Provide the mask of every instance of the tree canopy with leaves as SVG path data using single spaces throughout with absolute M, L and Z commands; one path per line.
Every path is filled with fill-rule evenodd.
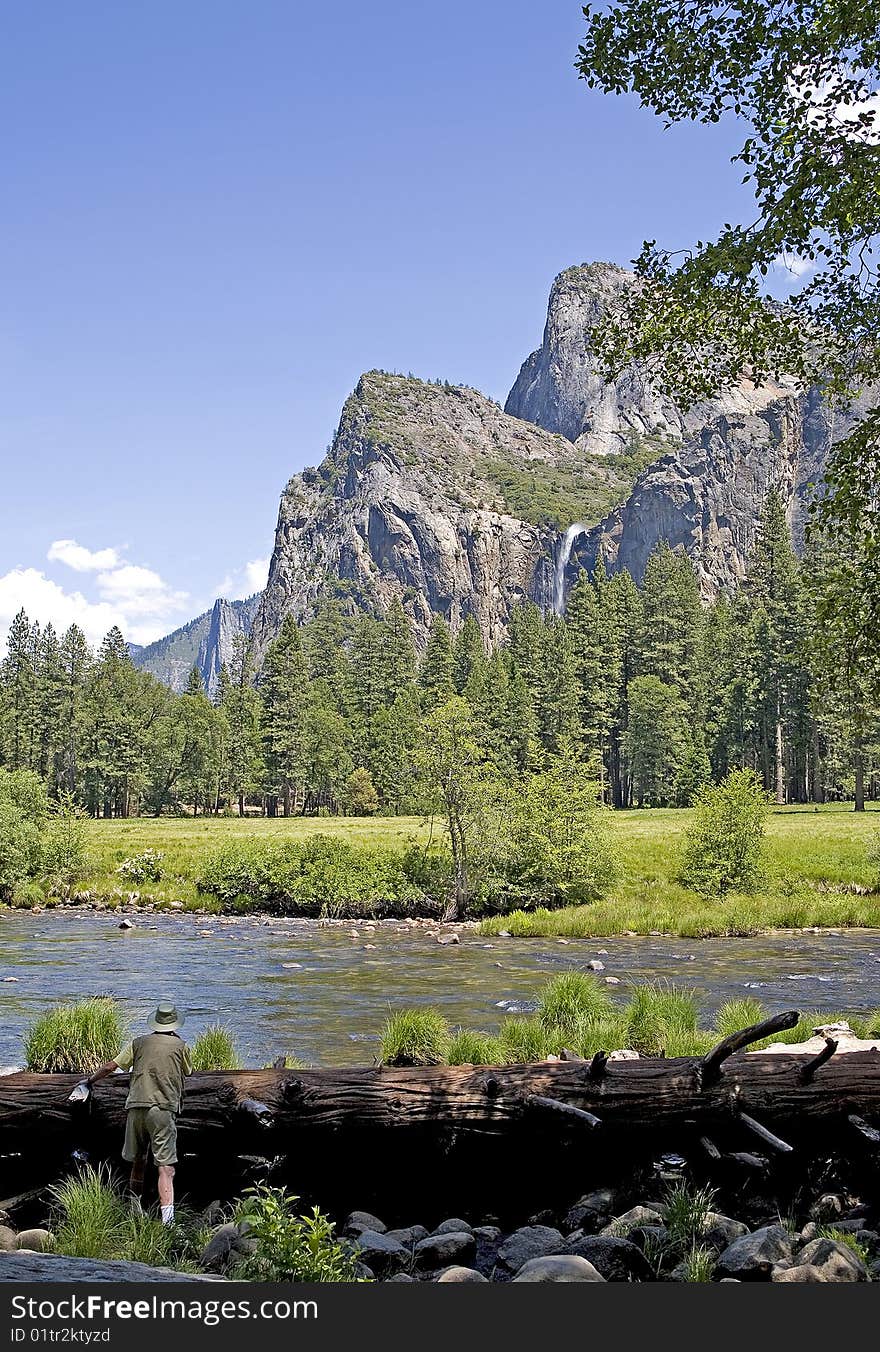
M 617 0 L 606 8 L 586 5 L 587 31 L 575 64 L 586 84 L 612 94 L 632 93 L 668 125 L 685 121 L 713 124 L 728 116 L 744 124 L 744 140 L 734 160 L 755 192 L 756 212 L 749 224 L 726 223 L 715 238 L 681 250 L 686 241 L 646 242 L 635 266 L 645 285 L 632 288 L 596 337 L 598 351 L 610 370 L 633 358 L 648 361 L 657 384 L 680 398 L 698 400 L 739 379 L 745 369 L 758 381 L 788 375 L 824 389 L 830 410 L 832 450 L 816 512 L 821 522 L 832 525 L 854 563 L 854 576 L 870 602 L 857 616 L 880 647 L 880 314 L 876 255 L 880 230 L 880 29 L 875 8 L 858 0 L 732 0 L 724 5 L 700 0 Z M 773 265 L 798 260 L 801 285 L 786 304 L 767 304 L 764 282 Z M 854 399 L 862 399 L 857 421 L 847 413 Z

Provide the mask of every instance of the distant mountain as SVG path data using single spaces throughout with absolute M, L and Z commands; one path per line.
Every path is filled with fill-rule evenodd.
M 150 672 L 175 691 L 183 691 L 194 665 L 198 667 L 209 695 L 215 695 L 221 667 L 231 656 L 235 636 L 240 633 L 249 634 L 261 599 L 261 592 L 244 600 L 228 601 L 219 598 L 211 609 L 165 637 L 143 647 L 129 645 L 135 665 Z

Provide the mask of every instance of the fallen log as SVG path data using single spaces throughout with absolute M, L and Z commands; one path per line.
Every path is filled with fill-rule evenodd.
M 164 1267 L 156 1267 L 140 1262 L 89 1259 L 23 1250 L 10 1252 L 0 1252 L 0 1281 L 21 1283 L 38 1282 L 80 1283 L 85 1282 L 165 1283 L 226 1282 L 224 1277 L 201 1273 L 187 1273 Z

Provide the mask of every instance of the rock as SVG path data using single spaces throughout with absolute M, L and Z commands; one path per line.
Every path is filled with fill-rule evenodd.
M 347 1218 L 342 1227 L 342 1235 L 355 1236 L 367 1230 L 379 1233 L 385 1233 L 387 1229 L 386 1225 L 376 1217 L 368 1213 L 360 1211 L 353 1211 Z
M 779 1225 L 769 1225 L 736 1239 L 722 1251 L 718 1259 L 717 1270 L 719 1276 L 732 1276 L 742 1280 L 768 1280 L 773 1269 L 785 1263 L 790 1263 L 793 1256 L 793 1244 L 791 1236 Z
M 725 1249 L 737 1239 L 749 1233 L 748 1226 L 737 1220 L 718 1213 L 708 1212 L 705 1218 L 704 1229 L 699 1242 L 718 1251 Z
M 618 1061 L 639 1059 L 639 1053 L 632 1049 L 616 1049 L 611 1052 L 608 1057 L 608 1061 Z
M 18 1247 L 16 1231 L 10 1227 L 5 1225 L 0 1225 L 0 1252 L 5 1251 L 13 1251 Z
M 499 1227 L 491 1225 L 473 1227 L 476 1240 L 476 1254 L 472 1265 L 485 1275 L 490 1278 L 498 1262 L 498 1250 L 503 1239 L 503 1234 Z
M 399 1228 L 387 1231 L 387 1235 L 405 1247 L 412 1249 L 415 1244 L 428 1236 L 429 1232 L 424 1226 L 414 1225 L 409 1227 Z
M 580 1256 L 593 1265 L 605 1280 L 615 1282 L 650 1281 L 654 1279 L 653 1270 L 641 1250 L 627 1238 L 603 1235 L 585 1235 L 573 1238 L 569 1236 L 564 1243 L 563 1253 Z
M 497 932 L 497 937 L 512 937 L 511 932 L 506 930 L 501 930 Z M 502 966 L 499 962 L 496 966 Z
M 810 1219 L 819 1223 L 826 1223 L 834 1221 L 843 1216 L 845 1209 L 844 1199 L 840 1195 L 832 1193 L 826 1193 L 818 1197 L 809 1210 Z
M 560 1231 L 547 1225 L 524 1226 L 510 1234 L 499 1247 L 498 1260 L 511 1272 L 516 1272 L 530 1259 L 563 1252 L 563 1237 Z
M 586 964 L 587 971 L 588 970 L 595 973 L 601 972 L 605 970 L 605 964 L 599 959 L 591 959 Z
M 669 1232 L 664 1225 L 640 1225 L 630 1230 L 625 1237 L 637 1246 L 643 1253 L 650 1249 L 655 1252 L 666 1247 L 669 1242 Z
M 444 1270 L 436 1280 L 440 1283 L 486 1283 L 487 1279 L 483 1274 L 472 1268 L 455 1265 Z
M 199 1264 L 203 1271 L 225 1272 L 241 1258 L 253 1251 L 255 1241 L 248 1234 L 250 1227 L 246 1222 L 238 1223 L 227 1222 L 219 1227 L 211 1236 L 199 1255 Z
M 19 1232 L 16 1237 L 16 1249 L 21 1250 L 27 1250 L 35 1252 L 50 1252 L 53 1246 L 54 1240 L 52 1233 L 46 1228 L 31 1228 Z
M 600 1232 L 601 1234 L 614 1233 L 620 1234 L 629 1229 L 638 1226 L 656 1226 L 662 1224 L 665 1218 L 661 1212 L 650 1207 L 642 1205 L 637 1205 L 612 1220 L 609 1226 L 604 1227 Z
M 390 1237 L 387 1233 L 369 1230 L 363 1230 L 353 1241 L 353 1248 L 359 1260 L 366 1264 L 376 1275 L 381 1277 L 402 1269 L 410 1264 L 412 1256 L 411 1248 Z
M 460 938 L 458 934 L 452 934 L 448 935 L 441 935 L 437 937 L 438 944 L 446 946 L 451 945 L 458 945 L 460 942 Z
M 135 923 L 125 916 L 118 924 L 118 928 L 122 930 L 126 930 L 135 929 Z
M 857 1282 L 870 1280 L 868 1269 L 859 1257 L 848 1245 L 836 1240 L 820 1237 L 809 1242 L 798 1254 L 798 1264 L 817 1267 L 824 1275 L 824 1280 L 842 1282 Z
M 528 1260 L 512 1278 L 512 1282 L 539 1282 L 543 1283 L 564 1282 L 602 1282 L 606 1280 L 589 1261 L 574 1255 L 551 1255 Z
M 64 1255 L 20 1250 L 13 1253 L 0 1252 L 0 1282 L 33 1283 L 60 1283 L 66 1285 L 97 1282 L 130 1283 L 156 1282 L 225 1283 L 226 1279 L 217 1275 L 183 1272 L 139 1262 L 74 1258 Z
M 414 1283 L 418 1280 L 408 1273 L 403 1272 L 399 1272 L 383 1280 L 387 1283 Z
M 203 1225 L 213 1228 L 222 1224 L 225 1213 L 226 1214 L 224 1205 L 219 1199 L 215 1199 L 207 1206 L 201 1214 L 201 1221 Z
M 614 1198 L 612 1192 L 606 1189 L 601 1189 L 585 1195 L 567 1212 L 563 1222 L 565 1232 L 569 1235 L 572 1231 L 581 1230 L 590 1233 L 597 1231 L 607 1222 L 613 1212 Z
M 422 1268 L 442 1268 L 458 1264 L 469 1266 L 476 1255 L 477 1241 L 475 1236 L 471 1231 L 457 1233 L 453 1232 L 431 1235 L 418 1242 L 415 1247 L 415 1263 Z
M 829 1282 L 835 1279 L 827 1275 L 819 1268 L 809 1264 L 799 1264 L 788 1268 L 779 1267 L 772 1270 L 771 1275 L 771 1282 L 776 1283 L 790 1282 L 794 1283 Z
M 610 985 L 614 986 L 622 984 L 619 978 L 612 976 L 606 976 L 604 979 L 606 985 Z
M 447 1233 L 466 1233 L 472 1231 L 471 1225 L 466 1221 L 459 1218 L 450 1218 L 438 1225 L 433 1232 L 436 1235 Z

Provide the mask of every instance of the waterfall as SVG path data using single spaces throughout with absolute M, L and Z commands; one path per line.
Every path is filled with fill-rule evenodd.
M 566 530 L 560 545 L 556 563 L 555 579 L 554 608 L 556 614 L 563 614 L 565 597 L 564 593 L 565 577 L 565 571 L 569 561 L 574 542 L 579 536 L 589 529 L 588 525 L 579 521 L 570 525 Z

